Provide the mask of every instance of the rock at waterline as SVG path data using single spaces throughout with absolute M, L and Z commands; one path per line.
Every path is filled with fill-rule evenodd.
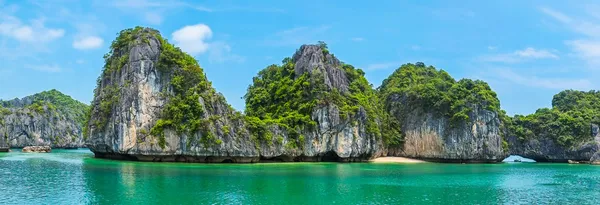
M 27 146 L 22 149 L 22 152 L 30 152 L 43 153 L 47 153 L 51 152 L 51 147 L 49 146 Z
M 600 152 L 597 152 L 591 157 L 590 162 L 591 164 L 596 165 L 600 165 Z

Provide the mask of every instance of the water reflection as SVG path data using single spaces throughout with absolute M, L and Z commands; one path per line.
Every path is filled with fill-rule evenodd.
M 321 163 L 279 164 L 191 164 L 130 162 L 94 159 L 89 152 L 59 152 L 49 154 L 29 155 L 22 153 L 0 154 L 0 201 L 4 204 L 166 204 L 376 204 L 513 204 L 518 203 L 533 204 L 546 203 L 569 204 L 583 204 L 600 200 L 600 195 L 597 191 L 600 187 L 600 171 L 597 167 L 585 165 L 550 164 L 361 164 Z

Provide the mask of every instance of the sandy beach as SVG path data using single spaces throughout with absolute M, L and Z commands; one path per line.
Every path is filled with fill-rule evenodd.
M 425 163 L 426 161 L 415 159 L 408 158 L 402 157 L 380 157 L 372 160 L 370 160 L 370 162 L 379 163 Z

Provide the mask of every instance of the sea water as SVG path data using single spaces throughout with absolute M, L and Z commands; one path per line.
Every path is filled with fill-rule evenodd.
M 51 153 L 24 153 L 17 151 L 0 154 L 0 204 L 596 204 L 600 203 L 600 166 L 586 165 L 531 163 L 474 164 L 441 164 L 435 163 L 413 164 L 337 163 L 276 163 L 254 164 L 207 164 L 161 163 L 118 161 L 93 158 L 93 154 L 87 149 L 73 150 L 55 150 Z

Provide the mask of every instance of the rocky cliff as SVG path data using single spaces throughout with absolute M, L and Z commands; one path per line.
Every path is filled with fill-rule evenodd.
M 263 127 L 251 126 L 251 130 L 260 144 L 259 148 L 261 157 L 266 160 L 291 161 L 364 161 L 381 155 L 384 149 L 384 137 L 381 128 L 380 108 L 374 91 L 365 79 L 362 71 L 339 61 L 333 54 L 329 53 L 327 46 L 322 43 L 318 45 L 302 45 L 291 58 L 284 59 L 283 64 L 270 66 L 261 71 L 249 88 L 246 97 L 246 113 L 253 125 L 262 123 Z
M 545 108 L 539 109 L 534 113 L 526 116 L 518 115 L 506 120 L 507 128 L 506 130 L 511 154 L 516 154 L 542 162 L 567 162 L 568 160 L 583 161 L 595 161 L 594 156 L 600 156 L 600 137 L 598 125 L 600 122 L 600 91 L 594 91 L 585 92 L 583 91 L 565 90 L 555 95 L 552 101 L 552 108 Z
M 554 98 L 552 109 L 541 109 L 533 115 L 509 117 L 500 109 L 500 102 L 487 83 L 477 80 L 462 79 L 457 81 L 444 71 L 421 63 L 402 65 L 375 90 L 365 77 L 363 71 L 340 61 L 329 51 L 325 43 L 301 46 L 292 57 L 284 59 L 281 64 L 268 66 L 257 74 L 244 97 L 246 104 L 245 114 L 236 111 L 229 106 L 222 95 L 216 92 L 195 59 L 169 43 L 154 29 L 138 27 L 121 31 L 105 58 L 103 71 L 97 82 L 90 116 L 83 131 L 87 146 L 99 157 L 151 161 L 219 162 L 294 161 L 363 161 L 380 156 L 403 156 L 443 162 L 499 162 L 509 154 L 517 154 L 541 161 L 600 160 L 598 125 L 600 121 L 600 92 L 585 92 L 565 91 Z M 46 138 L 72 125 L 47 115 L 50 106 L 40 104 L 37 115 L 25 106 L 19 113 L 13 108 L 5 109 L 2 119 L 18 126 L 0 127 L 15 134 L 8 141 L 23 145 L 25 140 L 42 138 L 45 143 L 53 140 Z M 13 107 L 32 104 L 15 100 Z M 53 130 L 39 124 L 56 124 Z
M 158 31 L 152 29 L 137 27 L 138 28 L 123 30 L 112 44 L 110 53 L 106 57 L 106 63 L 99 79 L 92 104 L 91 115 L 87 131 L 89 138 L 87 144 L 97 157 L 116 158 L 150 161 L 226 162 L 254 162 L 259 160 L 258 151 L 250 138 L 249 132 L 244 128 L 243 116 L 228 105 L 222 95 L 215 92 L 196 61 L 191 57 L 169 43 L 161 37 Z
M 20 99 L 16 99 L 8 101 L 0 101 L 0 137 L 12 147 L 39 146 L 50 146 L 56 148 L 75 148 L 84 147 L 82 131 L 82 126 L 88 106 L 71 98 L 55 90 L 50 90 Z
M 139 27 L 122 31 L 112 44 L 101 76 L 99 77 L 86 134 L 89 138 L 87 144 L 97 157 L 116 158 L 151 161 L 226 162 L 255 162 L 260 160 L 287 161 L 349 161 L 366 160 L 382 153 L 382 136 L 374 106 L 359 89 L 368 89 L 369 94 L 374 98 L 374 92 L 368 84 L 361 71 L 340 62 L 321 45 L 302 46 L 292 58 L 285 59 L 284 66 L 273 65 L 261 72 L 271 80 L 283 83 L 287 86 L 276 86 L 272 83 L 268 89 L 258 82 L 266 79 L 259 73 L 245 98 L 249 102 L 248 117 L 235 111 L 227 104 L 223 96 L 214 90 L 196 61 L 191 57 L 167 42 L 156 30 Z M 348 105 L 351 95 L 358 98 L 364 106 Z M 272 76 L 273 72 L 279 76 Z
M 398 146 L 391 146 L 388 150 L 387 156 L 400 156 L 447 162 L 497 162 L 503 160 L 507 155 L 507 146 L 502 137 L 500 119 L 498 115 L 499 103 L 495 95 L 484 82 L 464 79 L 457 82 L 442 70 L 439 71 L 432 67 L 427 67 L 421 63 L 414 64 L 405 64 L 397 70 L 385 81 L 379 89 L 387 111 L 397 121 L 401 128 L 403 142 Z
M 513 134 L 509 135 L 508 140 L 511 154 L 518 155 L 535 160 L 538 162 L 567 162 L 568 160 L 581 161 L 600 161 L 600 137 L 598 125 L 592 124 L 590 128 L 590 140 L 583 141 L 572 146 L 564 146 L 557 143 L 551 138 L 547 136 L 543 136 L 538 138 L 528 139 L 524 140 L 519 138 Z

